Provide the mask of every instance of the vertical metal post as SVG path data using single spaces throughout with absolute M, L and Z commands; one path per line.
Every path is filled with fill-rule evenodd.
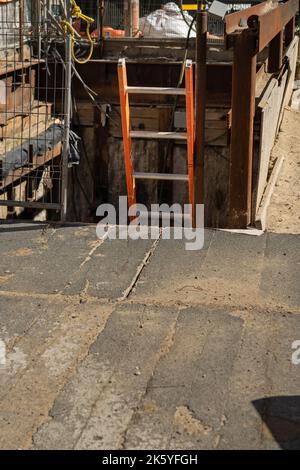
M 66 221 L 67 215 L 68 181 L 69 152 L 70 120 L 71 122 L 71 88 L 72 66 L 72 36 L 69 34 L 65 41 L 65 84 L 64 107 L 64 137 L 62 153 L 62 176 L 61 199 L 62 204 L 61 219 L 62 221 Z M 65 5 L 68 17 L 68 21 L 72 23 L 71 10 L 71 0 L 65 0 Z
M 203 4 L 198 0 L 197 17 L 196 57 L 196 83 L 195 87 L 196 105 L 196 113 L 195 160 L 195 204 L 204 204 L 205 168 L 205 120 L 206 98 L 207 72 L 206 58 L 207 50 L 207 13 L 203 8 Z
M 132 16 L 132 36 L 134 37 L 138 34 L 139 30 L 139 25 L 140 7 L 139 0 L 131 0 Z
M 132 26 L 131 17 L 131 4 L 130 0 L 124 0 L 124 24 L 125 36 L 127 37 L 131 37 L 132 33 L 132 29 L 131 24 Z
M 103 50 L 103 44 L 104 36 L 103 32 L 104 24 L 104 10 L 105 12 L 104 0 L 98 0 L 99 2 L 98 6 L 99 22 L 99 33 L 98 38 L 100 42 L 100 58 L 102 58 Z
M 124 0 L 124 16 L 125 36 L 128 37 L 133 37 L 138 33 L 139 29 L 139 0 Z
M 21 60 L 23 60 L 23 56 L 24 38 L 24 23 L 25 19 L 24 12 L 24 0 L 20 0 L 19 3 L 19 42 L 20 56 Z
M 253 135 L 255 103 L 256 65 L 257 61 L 255 45 L 256 41 L 256 36 L 245 31 L 237 35 L 234 45 L 234 55 L 232 85 L 232 129 L 231 134 L 230 159 L 229 220 L 230 228 L 246 228 L 249 224 L 251 220 L 252 167 L 253 157 Z
M 294 37 L 295 33 L 295 17 L 293 17 L 287 24 L 285 28 L 285 46 L 287 47 L 292 41 Z
M 274 73 L 280 70 L 281 66 L 282 66 L 283 52 L 283 30 L 273 38 L 269 45 L 269 50 L 268 71 L 270 73 Z
M 33 0 L 32 3 L 32 15 L 33 31 L 35 43 L 34 47 L 34 51 L 38 59 L 42 58 L 41 57 L 41 30 L 40 32 L 41 24 L 41 4 L 40 0 Z

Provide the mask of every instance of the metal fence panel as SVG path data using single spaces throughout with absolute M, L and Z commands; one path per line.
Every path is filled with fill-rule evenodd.
M 49 217 L 50 214 L 38 215 L 43 209 L 60 211 L 64 202 L 62 196 L 63 179 L 65 174 L 64 167 L 66 160 L 61 157 L 68 149 L 63 143 L 66 137 L 69 111 L 65 106 L 65 97 L 68 87 L 66 70 L 68 59 L 66 55 L 63 31 L 59 29 L 60 18 L 55 19 L 55 16 L 65 4 L 59 0 L 46 1 L 26 0 L 0 3 L 0 178 L 0 218 L 17 217 L 29 213 L 37 217 Z

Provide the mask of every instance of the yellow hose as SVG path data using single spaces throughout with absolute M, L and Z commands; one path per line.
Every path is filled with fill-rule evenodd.
M 75 54 L 75 30 L 71 23 L 66 20 L 62 21 L 62 25 L 64 28 L 66 35 L 68 30 L 71 34 L 72 38 L 72 57 L 75 62 L 79 64 L 86 64 L 91 58 L 93 54 L 94 46 L 93 41 L 90 34 L 90 26 L 94 23 L 94 19 L 82 13 L 81 8 L 77 5 L 75 0 L 72 0 L 72 16 L 76 18 L 76 19 L 80 19 L 86 22 L 87 26 L 86 27 L 86 35 L 88 39 L 90 44 L 90 48 L 89 53 L 87 57 L 83 59 L 78 59 Z

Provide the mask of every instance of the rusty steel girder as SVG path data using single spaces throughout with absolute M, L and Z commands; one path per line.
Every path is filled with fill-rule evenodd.
M 284 4 L 280 4 L 275 8 L 270 10 L 262 15 L 255 16 L 251 16 L 248 20 L 248 25 L 251 24 L 252 28 L 255 24 L 258 30 L 258 52 L 260 52 L 269 44 L 272 39 L 282 31 L 285 26 L 289 23 L 292 18 L 294 18 L 299 9 L 299 0 L 290 0 Z
M 232 102 L 232 123 L 230 149 L 229 213 L 229 223 L 231 228 L 245 228 L 251 223 L 252 173 L 253 147 L 253 129 L 255 110 L 255 97 L 256 75 L 257 54 L 269 44 L 269 59 L 268 72 L 278 72 L 282 64 L 283 48 L 283 32 L 285 28 L 285 45 L 289 45 L 293 38 L 295 26 L 294 18 L 299 8 L 299 0 L 290 0 L 285 3 L 274 5 L 271 1 L 265 2 L 251 8 L 228 15 L 225 19 L 226 48 L 233 47 Z
M 257 36 L 257 52 L 261 52 L 271 41 L 276 35 L 280 33 L 287 24 L 291 22 L 299 10 L 299 0 L 289 0 L 285 3 L 275 4 L 270 0 L 269 0 L 258 5 L 230 14 L 225 17 L 225 35 L 227 48 L 231 47 L 237 35 L 247 29 L 251 29 Z
M 271 10 L 273 5 L 271 0 L 269 0 L 259 4 L 243 10 L 240 10 L 234 13 L 225 16 L 225 35 L 227 36 L 233 32 L 240 31 L 248 27 L 247 22 L 248 18 L 254 15 L 261 15 Z

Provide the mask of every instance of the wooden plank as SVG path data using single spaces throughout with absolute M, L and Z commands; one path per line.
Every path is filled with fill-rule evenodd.
M 130 108 L 131 130 L 157 131 L 155 132 L 162 131 L 167 128 L 168 117 L 170 116 L 170 107 L 142 107 L 136 106 Z M 228 108 L 220 109 L 213 108 L 206 111 L 206 145 L 227 146 L 228 144 L 228 129 L 231 125 L 228 121 Z M 109 133 L 114 137 L 121 138 L 122 136 L 119 112 L 119 108 L 113 107 L 111 114 L 111 119 L 109 122 Z
M 260 141 L 258 159 L 254 166 L 254 179 L 256 180 L 253 191 L 253 214 L 257 213 L 265 188 L 267 181 L 271 153 L 281 122 L 284 108 L 288 105 L 292 91 L 294 81 L 297 57 L 297 53 L 299 38 L 295 37 L 293 41 L 290 45 L 286 53 L 289 60 L 289 71 L 285 72 L 281 79 L 280 86 L 275 78 L 271 80 L 258 106 L 261 110 Z
M 37 136 L 48 129 L 51 125 L 55 123 L 55 119 L 51 119 L 47 121 L 45 120 L 39 121 L 33 126 L 31 126 L 18 134 L 13 138 L 4 139 L 0 144 L 0 158 L 5 158 L 5 154 L 23 144 L 28 140 L 37 138 Z
M 47 104 L 42 104 L 39 106 L 34 106 L 31 111 L 29 115 L 24 116 L 20 115 L 12 118 L 8 120 L 6 125 L 0 126 L 0 140 L 6 139 L 11 137 L 15 137 L 21 132 L 31 127 L 43 122 L 48 121 L 51 116 L 51 110 L 52 106 L 50 102 Z
M 277 180 L 284 160 L 283 155 L 277 159 L 267 186 L 265 191 L 260 205 L 255 219 L 255 225 L 257 229 L 264 230 L 266 229 L 267 216 L 267 212 L 271 199 L 275 186 Z
M 33 157 L 32 166 L 24 166 L 20 168 L 14 170 L 12 173 L 2 180 L 2 184 L 0 188 L 1 195 L 5 189 L 6 191 L 9 185 L 14 184 L 20 180 L 27 176 L 33 171 L 34 171 L 38 168 L 43 166 L 50 162 L 61 154 L 62 146 L 59 142 L 53 149 L 48 151 L 42 155 L 37 155 Z
M 265 187 L 268 175 L 271 152 L 277 135 L 277 128 L 287 77 L 287 72 L 285 72 L 279 87 L 276 79 L 272 80 L 271 84 L 273 87 L 270 94 L 270 88 L 268 88 L 265 100 L 264 96 L 260 105 L 261 109 L 260 142 L 259 147 L 258 161 L 255 162 L 254 171 L 256 175 L 254 179 L 253 200 L 253 210 L 255 215 L 264 192 Z M 255 184 L 255 179 L 257 180 L 257 184 Z
M 31 109 L 34 100 L 35 80 L 35 70 L 30 69 L 26 75 L 22 73 L 21 81 L 22 79 L 22 83 L 15 88 L 13 88 L 13 82 L 11 76 L 7 77 L 3 80 L 7 89 L 6 98 L 4 103 L 0 103 L 0 124 L 6 124 L 9 118 L 13 117 L 18 114 L 29 113 Z

